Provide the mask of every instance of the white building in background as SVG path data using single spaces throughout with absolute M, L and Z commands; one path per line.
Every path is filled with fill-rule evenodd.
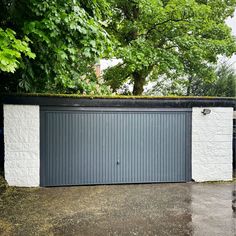
M 110 67 L 112 67 L 122 62 L 122 59 L 119 59 L 113 58 L 111 59 L 101 59 L 100 62 L 100 66 L 101 72 L 105 70 Z
M 97 64 L 96 62 L 95 68 L 96 74 L 98 77 L 102 75 L 104 71 L 105 70 L 109 68 L 117 65 L 118 64 L 122 62 L 122 59 L 119 59 L 114 58 L 110 59 L 101 59 Z

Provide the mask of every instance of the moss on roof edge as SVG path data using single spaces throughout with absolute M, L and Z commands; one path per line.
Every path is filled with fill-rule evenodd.
M 236 100 L 236 97 L 227 97 L 199 96 L 174 96 L 176 95 L 170 96 L 144 96 L 146 95 L 138 96 L 116 95 L 88 95 L 68 94 L 58 94 L 40 93 L 11 93 L 7 94 L 3 94 L 0 96 L 15 96 L 34 97 L 49 97 L 68 98 L 76 98 L 99 99 L 210 99 L 223 99 Z

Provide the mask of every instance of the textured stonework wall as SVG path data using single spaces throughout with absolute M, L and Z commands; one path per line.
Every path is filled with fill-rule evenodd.
M 39 186 L 39 167 L 40 163 L 39 154 L 39 106 L 25 105 L 4 105 L 4 131 L 5 153 L 5 177 L 7 181 L 10 186 L 21 186 L 30 187 Z
M 232 180 L 232 144 L 233 122 L 233 108 L 211 108 L 210 106 L 211 113 L 207 115 L 204 115 L 201 113 L 204 108 L 193 108 L 192 113 L 192 176 L 193 180 L 198 181 L 207 181 L 228 180 Z

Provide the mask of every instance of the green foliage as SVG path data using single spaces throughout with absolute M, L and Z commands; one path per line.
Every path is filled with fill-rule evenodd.
M 117 91 L 120 87 L 121 88 L 124 83 L 127 82 L 127 78 L 129 78 L 130 74 L 130 73 L 127 68 L 123 63 L 119 63 L 119 64 L 107 70 L 103 77 L 107 84 L 108 85 L 112 88 L 113 92 Z
M 212 92 L 207 94 L 211 95 L 214 94 L 217 96 L 232 97 L 236 97 L 236 73 L 233 69 L 226 65 L 222 65 L 222 66 L 217 72 L 217 79 L 214 86 L 213 85 L 214 90 L 210 91 Z
M 209 83 L 217 79 L 214 67 L 219 55 L 231 56 L 236 50 L 235 40 L 231 35 L 230 28 L 226 26 L 225 19 L 233 14 L 236 4 L 236 0 L 131 0 L 96 0 L 92 1 L 86 0 L 77 1 L 49 0 L 42 1 L 32 0 L 0 0 L 1 13 L 0 18 L 0 36 L 0 72 L 1 76 L 0 85 L 0 92 L 35 92 L 97 94 L 111 94 L 110 85 L 114 93 L 125 85 L 127 81 L 134 84 L 134 95 L 140 95 L 143 91 L 143 86 L 148 82 L 172 83 L 173 88 L 166 90 L 166 94 L 174 93 L 179 94 L 183 93 L 179 87 L 187 88 L 187 94 L 191 94 L 191 87 L 193 78 L 199 78 Z M 96 78 L 94 71 L 94 65 L 99 58 L 106 58 L 111 56 L 112 52 L 116 58 L 121 58 L 123 62 L 114 67 L 107 70 L 104 76 L 106 83 L 100 79 Z M 12 72 L 17 68 L 14 74 L 6 72 Z
M 151 75 L 154 69 L 158 73 L 158 77 L 163 76 L 167 77 L 170 73 L 184 76 L 195 75 L 199 74 L 201 70 L 205 70 L 206 65 L 212 64 L 216 63 L 219 55 L 231 56 L 236 50 L 236 44 L 230 29 L 225 23 L 225 19 L 233 14 L 236 4 L 236 0 L 211 0 L 207 1 L 197 0 L 141 0 L 137 1 L 119 0 L 110 0 L 113 12 L 112 20 L 108 27 L 109 32 L 115 37 L 118 42 L 114 57 L 123 59 L 123 75 L 119 75 L 118 81 L 122 81 L 129 80 L 133 81 L 135 87 L 140 89 L 132 91 L 135 94 L 141 94 L 143 89 L 135 85 L 141 84 L 142 88 L 145 83 L 148 75 Z M 116 73 L 116 69 L 107 70 L 108 75 L 104 78 L 109 78 L 109 84 L 114 84 L 110 78 L 116 78 L 112 75 L 112 70 Z M 127 71 L 129 74 L 127 78 Z
M 30 46 L 32 50 L 37 56 L 35 60 L 31 60 L 26 57 L 23 58 L 23 65 L 11 80 L 8 86 L 4 84 L 6 90 L 13 90 L 35 92 L 84 93 L 110 93 L 109 88 L 97 81 L 94 71 L 94 65 L 98 58 L 109 55 L 112 49 L 112 44 L 108 34 L 104 29 L 105 22 L 104 17 L 105 12 L 99 12 L 99 5 L 104 11 L 110 9 L 104 0 L 90 1 L 77 1 L 71 0 L 67 1 L 57 0 L 47 0 L 43 1 L 31 0 L 26 0 L 18 1 L 14 0 L 8 1 L 0 0 L 4 10 L 3 19 L 0 19 L 1 24 L 5 26 L 12 25 L 14 30 L 21 35 L 26 35 L 30 40 Z M 5 81 L 9 81 L 9 77 Z
M 16 33 L 12 30 L 8 28 L 8 29 L 4 30 L 0 27 L 0 70 L 2 71 L 14 73 L 17 68 L 19 67 L 21 59 L 22 54 L 29 57 L 30 58 L 35 58 L 35 54 L 31 52 L 31 51 L 28 45 L 29 41 L 30 40 L 26 37 L 25 37 L 21 40 L 16 38 Z
M 167 78 L 162 76 L 158 77 L 154 85 L 147 93 L 149 95 L 165 95 L 163 96 L 173 95 L 186 96 L 184 95 L 193 96 L 207 96 L 230 97 L 236 97 L 236 73 L 233 67 L 224 62 L 217 67 L 219 68 L 213 67 L 206 67 L 204 72 L 203 70 L 201 74 L 189 77 L 173 77 L 175 78 L 169 77 Z
M 209 96 L 230 97 L 236 97 L 236 71 L 231 66 L 226 63 L 222 63 L 216 70 L 216 76 L 215 80 L 209 82 L 209 81 L 202 80 L 201 78 L 194 78 L 191 84 L 191 95 L 204 95 Z

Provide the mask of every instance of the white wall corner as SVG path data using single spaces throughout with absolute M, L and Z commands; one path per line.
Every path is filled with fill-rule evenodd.
M 40 113 L 39 106 L 35 105 L 4 105 L 4 133 L 5 155 L 4 170 L 5 168 L 5 178 L 10 186 L 31 187 L 35 187 L 39 186 L 40 182 L 40 175 L 39 171 L 40 167 L 40 144 L 39 146 L 40 138 L 39 130 L 40 120 Z
M 232 145 L 233 123 L 233 108 L 225 107 L 194 107 L 192 110 L 192 179 L 198 182 L 209 181 L 232 180 Z M 212 110 L 210 114 L 204 115 L 202 112 L 204 108 Z

